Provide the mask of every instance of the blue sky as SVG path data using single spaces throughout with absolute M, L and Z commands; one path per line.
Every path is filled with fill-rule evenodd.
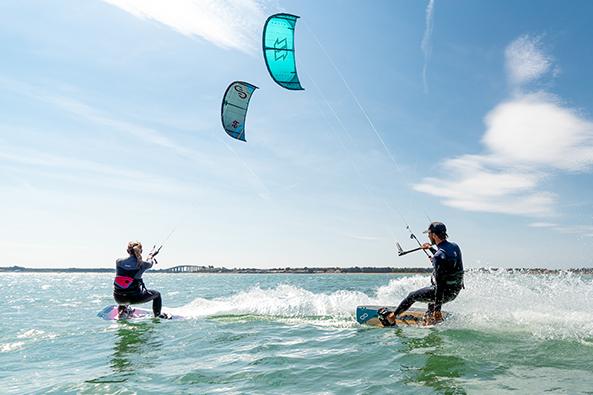
M 462 245 L 466 266 L 577 268 L 592 265 L 593 229 L 593 87 L 588 73 L 593 67 L 590 45 L 592 6 L 589 2 L 439 1 L 171 1 L 110 0 L 81 2 L 3 2 L 0 6 L 0 182 L 0 258 L 3 266 L 54 267 L 109 267 L 124 251 L 127 240 L 140 239 L 146 246 L 161 241 L 176 228 L 162 252 L 161 265 L 192 264 L 237 267 L 366 266 L 427 266 L 423 255 L 395 256 L 394 241 L 413 248 L 405 227 L 407 222 L 419 233 L 431 219 L 446 222 L 451 239 Z M 296 31 L 297 64 L 304 91 L 292 92 L 277 86 L 269 77 L 261 53 L 261 31 L 266 18 L 277 11 L 300 15 Z M 252 97 L 246 125 L 246 144 L 229 138 L 220 125 L 220 105 L 223 92 L 233 80 L 245 80 L 259 87 Z

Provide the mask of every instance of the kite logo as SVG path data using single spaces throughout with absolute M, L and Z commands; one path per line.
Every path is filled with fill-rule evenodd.
M 243 89 L 242 85 L 235 85 L 234 88 L 238 95 L 241 99 L 245 99 L 247 98 L 247 94 L 243 91 Z
M 226 90 L 223 98 L 221 112 L 221 122 L 226 133 L 231 137 L 238 140 L 245 141 L 245 122 L 250 99 L 257 87 L 247 82 L 239 81 L 234 81 L 229 84 Z
M 285 60 L 288 54 L 286 50 L 287 48 L 287 40 L 288 39 L 284 38 L 281 40 L 277 38 L 274 44 L 274 60 L 276 61 L 281 60 Z
M 294 44 L 295 40 L 295 28 L 298 16 L 284 13 L 279 13 L 269 17 L 264 26 L 263 33 L 263 53 L 266 66 L 269 73 L 272 78 L 276 83 L 284 88 L 291 90 L 303 90 L 297 75 L 296 69 L 295 52 Z

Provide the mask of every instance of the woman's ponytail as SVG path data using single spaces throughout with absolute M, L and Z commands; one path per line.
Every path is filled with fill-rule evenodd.
M 137 266 L 140 266 L 143 261 L 142 260 L 142 255 L 141 257 L 142 251 L 142 244 L 138 241 L 129 241 L 127 250 L 128 254 L 133 255 L 136 257 L 137 262 Z

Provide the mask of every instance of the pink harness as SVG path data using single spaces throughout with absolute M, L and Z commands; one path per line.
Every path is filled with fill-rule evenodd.
M 117 285 L 121 288 L 126 289 L 133 283 L 134 279 L 130 277 L 126 276 L 116 276 L 114 282 Z

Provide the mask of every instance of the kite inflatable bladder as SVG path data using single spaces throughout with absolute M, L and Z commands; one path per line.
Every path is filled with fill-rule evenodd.
M 257 87 L 249 83 L 241 81 L 233 81 L 227 88 L 223 97 L 221 112 L 221 118 L 224 129 L 228 135 L 238 140 L 245 141 L 245 121 L 248 107 L 251 96 Z
M 273 80 L 281 86 L 290 90 L 303 90 L 298 77 L 296 69 L 295 51 L 294 44 L 294 33 L 296 22 L 299 17 L 294 15 L 281 13 L 270 16 L 265 23 L 263 33 L 263 49 L 265 62 L 268 70 Z

